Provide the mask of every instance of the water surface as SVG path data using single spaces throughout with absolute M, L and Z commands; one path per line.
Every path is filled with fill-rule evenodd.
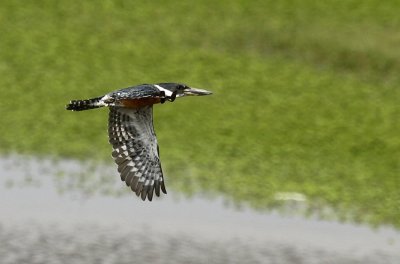
M 71 263 L 75 262 L 128 263 L 144 261 L 151 263 L 341 263 L 400 263 L 400 232 L 388 227 L 373 229 L 367 226 L 340 223 L 332 221 L 322 221 L 312 217 L 306 218 L 299 215 L 286 216 L 273 212 L 260 212 L 244 207 L 238 210 L 231 206 L 227 207 L 221 198 L 207 199 L 200 197 L 186 198 L 170 188 L 169 194 L 150 202 L 145 202 L 127 192 L 122 195 L 110 195 L 113 191 L 86 193 L 71 187 L 71 175 L 63 177 L 52 175 L 63 170 L 78 173 L 82 163 L 75 161 L 57 161 L 57 169 L 52 169 L 55 162 L 50 160 L 40 160 L 20 156 L 0 159 L 1 186 L 0 201 L 1 214 L 0 219 L 0 263 Z M 110 177 L 107 183 L 93 182 L 94 185 L 106 184 L 124 190 L 124 186 L 117 177 Z M 113 175 L 114 167 L 105 166 L 100 169 Z

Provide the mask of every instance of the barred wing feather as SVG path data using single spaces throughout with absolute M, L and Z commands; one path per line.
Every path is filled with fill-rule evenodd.
M 112 155 L 117 165 L 122 180 L 139 196 L 144 200 L 147 198 L 151 201 L 153 196 L 153 191 L 158 197 L 160 194 L 160 188 L 163 193 L 167 193 L 166 192 L 162 170 L 159 157 L 158 145 L 153 125 L 153 110 L 151 105 L 139 108 L 134 108 L 110 107 L 108 133 L 109 131 L 109 141 L 113 148 Z

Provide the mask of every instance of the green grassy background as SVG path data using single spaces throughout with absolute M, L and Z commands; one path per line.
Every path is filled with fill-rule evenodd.
M 96 1 L 4 1 L 0 3 L 0 114 L 0 152 L 5 153 L 18 153 L 87 159 L 111 162 L 106 130 L 107 109 L 76 113 L 65 111 L 64 106 L 69 100 L 95 97 L 116 89 L 142 83 L 167 82 L 183 82 L 193 86 L 213 90 L 214 96 L 178 100 L 174 103 L 155 107 L 155 124 L 168 186 L 190 194 L 201 192 L 213 195 L 223 195 L 229 200 L 248 203 L 257 208 L 272 208 L 280 204 L 272 198 L 278 192 L 300 192 L 308 197 L 313 211 L 322 211 L 325 206 L 333 208 L 339 217 L 377 225 L 388 224 L 400 227 L 400 127 L 399 123 L 400 77 L 400 4 L 396 1 L 313 1 L 309 0 L 255 1 Z

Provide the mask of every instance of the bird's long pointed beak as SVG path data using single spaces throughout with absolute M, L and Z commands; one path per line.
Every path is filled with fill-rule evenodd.
M 183 91 L 183 92 L 185 96 L 199 96 L 208 95 L 213 94 L 211 93 L 213 92 L 202 89 L 194 88 L 188 88 Z

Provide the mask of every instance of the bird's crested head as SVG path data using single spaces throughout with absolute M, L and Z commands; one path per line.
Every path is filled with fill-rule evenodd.
M 166 93 L 170 92 L 171 94 L 174 93 L 176 94 L 176 97 L 191 96 L 196 96 L 209 95 L 213 92 L 202 89 L 194 88 L 188 86 L 184 84 L 176 83 L 159 83 L 155 85 L 158 89 L 163 88 L 161 89 L 165 89 L 166 94 L 169 95 Z

